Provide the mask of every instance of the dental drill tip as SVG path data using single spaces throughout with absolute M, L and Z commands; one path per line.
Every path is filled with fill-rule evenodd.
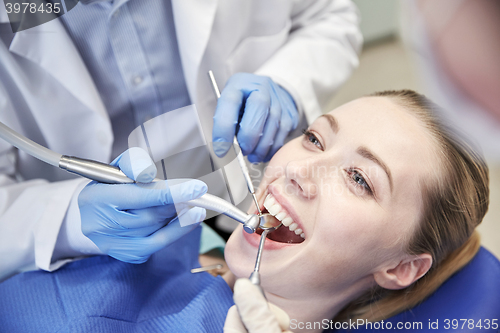
M 255 215 L 250 215 L 250 217 L 244 222 L 242 223 L 244 224 L 243 227 L 246 232 L 252 234 L 250 233 L 254 233 L 259 227 L 261 223 L 261 219 L 259 216 Z
M 252 197 L 257 208 L 259 214 L 257 215 L 261 216 L 262 215 L 262 211 L 261 210 L 257 199 L 255 193 L 251 193 L 252 195 Z

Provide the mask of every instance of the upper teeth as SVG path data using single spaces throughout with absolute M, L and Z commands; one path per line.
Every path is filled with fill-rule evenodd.
M 288 213 L 275 199 L 271 194 L 268 194 L 264 202 L 264 206 L 268 211 L 272 215 L 277 219 L 282 222 L 284 226 L 289 228 L 289 230 L 293 231 L 298 235 L 305 239 L 305 235 L 302 229 L 298 228 L 298 224 L 294 222 L 292 218 L 288 214 Z

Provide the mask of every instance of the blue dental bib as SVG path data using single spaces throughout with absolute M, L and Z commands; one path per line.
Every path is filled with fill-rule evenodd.
M 227 311 L 233 304 L 232 293 L 229 287 L 221 277 L 216 278 L 207 273 L 192 274 L 189 270 L 198 266 L 198 250 L 201 227 L 192 232 L 171 245 L 156 253 L 145 263 L 139 265 L 124 263 L 107 256 L 95 256 L 70 263 L 55 272 L 35 271 L 18 274 L 0 284 L 0 332 L 211 332 L 221 332 L 223 327 Z

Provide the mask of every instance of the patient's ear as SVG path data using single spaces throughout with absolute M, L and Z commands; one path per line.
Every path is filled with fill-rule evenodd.
M 402 261 L 394 267 L 385 268 L 374 273 L 374 278 L 377 284 L 383 288 L 396 290 L 397 289 L 402 289 L 410 285 L 424 275 L 430 268 L 432 264 L 432 258 L 430 254 L 425 253 L 425 254 L 414 255 L 410 256 Z

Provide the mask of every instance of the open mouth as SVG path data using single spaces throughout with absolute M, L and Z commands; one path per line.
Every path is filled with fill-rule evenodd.
M 294 222 L 287 212 L 275 199 L 271 194 L 268 194 L 264 202 L 264 208 L 263 213 L 268 213 L 272 215 L 274 219 L 281 221 L 283 225 L 276 230 L 268 234 L 267 238 L 274 241 L 282 243 L 302 243 L 305 239 L 305 234 L 298 224 Z M 263 230 L 258 228 L 257 234 L 262 234 Z

